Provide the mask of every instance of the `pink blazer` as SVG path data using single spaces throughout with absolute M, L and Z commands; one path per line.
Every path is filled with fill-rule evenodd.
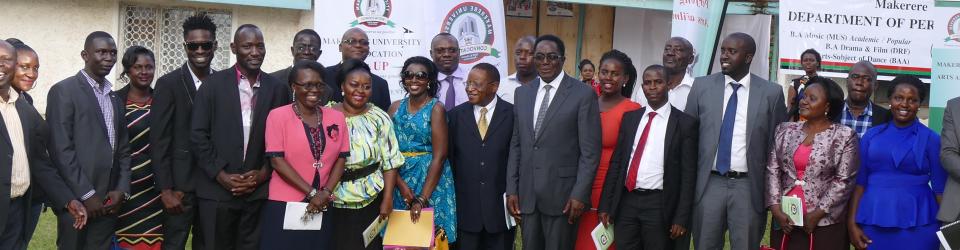
M 314 159 L 303 123 L 292 109 L 292 105 L 285 105 L 272 110 L 268 116 L 265 135 L 266 153 L 267 157 L 282 157 L 308 184 L 312 184 L 315 176 Z M 326 184 L 330 172 L 338 158 L 349 156 L 349 133 L 346 126 L 344 114 L 331 108 L 322 108 L 323 116 L 322 123 L 323 127 L 322 131 L 325 137 L 326 143 L 321 159 L 323 166 L 319 169 L 320 183 L 321 187 Z M 268 200 L 291 202 L 301 202 L 307 195 L 283 180 L 276 171 L 273 171 L 269 184 Z

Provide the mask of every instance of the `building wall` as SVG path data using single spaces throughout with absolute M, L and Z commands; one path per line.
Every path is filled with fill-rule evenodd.
M 63 79 L 74 75 L 83 67 L 84 63 L 80 56 L 84 39 L 90 32 L 100 30 L 108 32 L 118 39 L 120 26 L 119 16 L 121 3 L 128 3 L 158 6 L 182 6 L 224 9 L 232 10 L 234 28 L 242 24 L 249 23 L 255 24 L 263 30 L 267 47 L 267 55 L 263 67 L 263 71 L 270 72 L 288 67 L 293 61 L 290 51 L 293 35 L 302 28 L 313 27 L 313 18 L 310 11 L 244 6 L 212 4 L 201 4 L 179 1 L 147 0 L 122 1 L 116 0 L 3 0 L 3 7 L 0 12 L 0 38 L 5 39 L 11 37 L 19 38 L 36 50 L 40 58 L 40 75 L 34 89 L 29 92 L 35 98 L 35 105 L 41 113 L 45 113 L 47 91 L 52 85 Z M 109 79 L 115 79 L 121 67 L 118 61 Z M 168 72 L 156 72 L 158 77 Z M 124 48 L 118 48 L 121 54 Z M 114 86 L 117 90 L 123 86 Z
M 513 62 L 513 53 L 516 41 L 523 36 L 530 35 L 541 35 L 552 34 L 558 36 L 564 42 L 566 59 L 564 63 L 564 71 L 571 76 L 577 75 L 577 61 L 576 55 L 580 21 L 579 16 L 581 11 L 585 11 L 583 39 L 583 44 L 581 50 L 581 59 L 589 59 L 596 64 L 604 52 L 609 51 L 612 47 L 613 39 L 614 13 L 615 8 L 606 6 L 574 4 L 573 9 L 574 17 L 566 17 L 548 16 L 546 0 L 534 0 L 533 5 L 535 16 L 530 18 L 518 17 L 506 17 L 506 21 L 509 59 L 509 74 L 516 72 Z M 509 0 L 504 0 L 505 6 Z M 536 31 L 539 25 L 539 33 Z M 536 16 L 539 15 L 539 22 Z M 538 9 L 537 5 L 541 5 Z

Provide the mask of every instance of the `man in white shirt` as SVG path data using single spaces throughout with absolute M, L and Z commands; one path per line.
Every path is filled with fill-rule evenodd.
M 466 79 L 467 72 L 459 67 L 460 59 L 460 54 L 458 40 L 452 35 L 448 33 L 441 33 L 432 38 L 430 54 L 439 71 L 438 79 L 439 81 L 439 88 L 437 92 L 437 98 L 444 106 L 447 111 L 468 100 L 464 83 Z
M 669 76 L 667 81 L 669 90 L 668 92 L 670 104 L 676 108 L 681 110 L 685 110 L 688 95 L 693 85 L 694 79 L 688 72 L 688 66 L 694 61 L 693 49 L 692 44 L 684 38 L 680 37 L 672 37 L 666 42 L 662 58 L 662 64 L 667 69 Z M 649 105 L 640 85 L 638 85 L 633 88 L 631 99 L 645 107 Z
M 643 73 L 642 90 L 651 103 L 647 107 L 624 114 L 622 126 L 623 130 L 615 148 L 606 177 L 598 208 L 599 218 L 606 227 L 613 223 L 617 249 L 667 249 L 673 247 L 673 241 L 687 234 L 691 217 L 694 182 L 697 160 L 698 125 L 696 119 L 671 106 L 668 101 L 667 69 L 660 65 L 651 65 Z
M 519 39 L 516 43 L 514 51 L 514 63 L 516 72 L 508 77 L 507 81 L 503 82 L 496 94 L 502 99 L 510 103 L 514 103 L 515 92 L 516 88 L 532 81 L 536 79 L 537 73 L 533 65 L 534 51 L 534 43 L 536 38 L 532 36 L 526 36 Z

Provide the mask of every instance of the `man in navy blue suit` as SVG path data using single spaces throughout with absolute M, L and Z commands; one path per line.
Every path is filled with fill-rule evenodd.
M 460 249 L 466 250 L 479 249 L 512 249 L 514 231 L 507 223 L 504 199 L 506 188 L 506 172 L 514 121 L 513 105 L 497 97 L 500 75 L 496 67 L 487 63 L 479 63 L 471 70 L 465 82 L 468 102 L 458 105 L 449 112 L 449 137 L 451 148 L 449 157 L 455 177 L 457 202 Z

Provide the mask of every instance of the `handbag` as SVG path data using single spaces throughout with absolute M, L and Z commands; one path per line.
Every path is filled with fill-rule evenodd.
M 433 244 L 432 250 L 449 250 L 449 244 L 446 232 L 441 228 L 437 230 Z

